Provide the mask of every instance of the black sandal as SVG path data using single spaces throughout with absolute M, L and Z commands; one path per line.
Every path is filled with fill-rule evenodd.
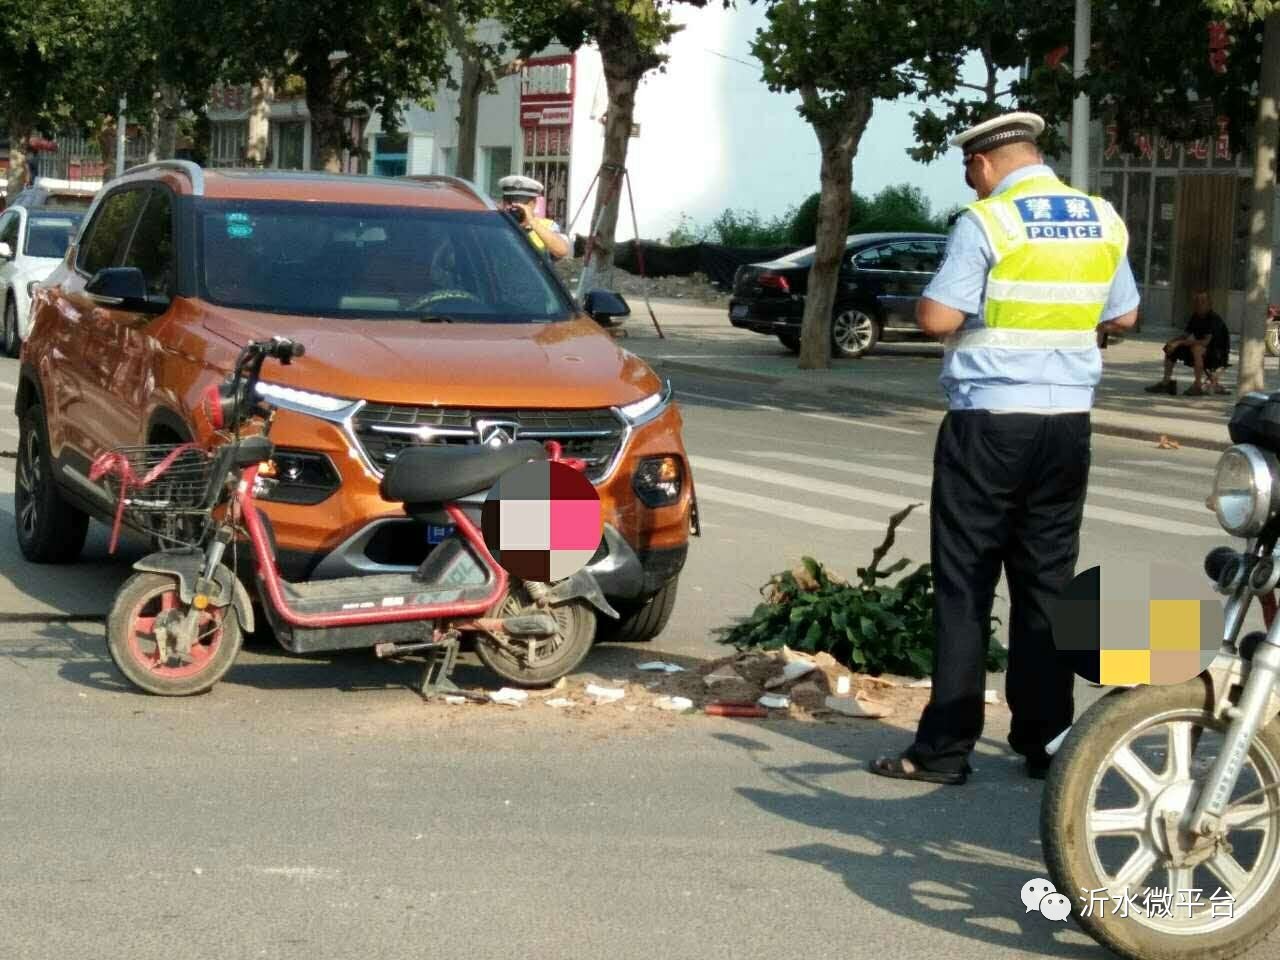
M 897 757 L 881 757 L 873 761 L 868 768 L 874 774 L 893 779 L 907 780 L 944 785 L 963 785 L 967 780 L 968 770 L 951 772 L 926 769 L 908 754 L 903 754 Z

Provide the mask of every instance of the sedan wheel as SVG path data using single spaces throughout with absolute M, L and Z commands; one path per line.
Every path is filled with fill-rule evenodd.
M 851 358 L 855 359 L 865 356 L 873 350 L 880 337 L 880 326 L 878 321 L 861 310 L 850 308 L 836 313 L 832 321 L 832 334 L 833 354 L 838 357 Z
M 3 336 L 0 346 L 5 356 L 14 358 L 19 355 L 21 344 L 18 328 L 16 305 L 11 297 L 7 299 L 4 313 Z

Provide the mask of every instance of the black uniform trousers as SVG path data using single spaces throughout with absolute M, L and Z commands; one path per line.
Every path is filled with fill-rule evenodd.
M 1074 575 L 1090 460 L 1090 420 L 1087 412 L 1049 415 L 975 411 L 948 412 L 940 428 L 935 449 L 931 507 L 931 557 L 935 588 L 936 645 L 931 697 L 908 755 L 921 766 L 940 771 L 968 770 L 968 758 L 983 730 L 986 645 L 984 625 L 988 623 L 1002 567 L 1010 590 L 1009 657 L 1005 692 L 1012 714 L 1010 747 L 1029 758 L 1044 763 L 1044 747 L 1072 723 L 1074 675 L 1070 666 L 1055 654 L 1050 621 L 1052 602 Z

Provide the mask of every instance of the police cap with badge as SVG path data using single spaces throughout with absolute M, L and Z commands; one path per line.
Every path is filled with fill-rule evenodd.
M 1017 142 L 1034 143 L 1045 127 L 1045 122 L 1039 115 L 1029 112 L 1011 112 L 979 123 L 960 133 L 951 140 L 951 145 L 962 149 L 966 160 L 976 154 L 984 153 Z
M 544 187 L 540 182 L 532 178 L 519 175 L 512 175 L 502 178 L 499 182 L 500 191 L 504 200 L 514 200 L 518 202 L 525 202 L 536 199 L 544 193 Z

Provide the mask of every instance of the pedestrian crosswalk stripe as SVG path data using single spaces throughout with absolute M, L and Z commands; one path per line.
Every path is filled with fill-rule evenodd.
M 871 521 L 833 511 L 782 501 L 776 498 L 741 492 L 699 481 L 696 488 L 699 502 L 715 503 L 750 511 L 764 513 L 784 520 L 804 523 L 832 530 L 875 531 L 884 532 L 885 521 Z
M 796 416 L 844 424 L 853 428 L 872 429 L 909 435 L 920 435 L 923 431 L 875 423 L 868 420 L 850 416 L 840 416 L 818 413 L 812 413 L 794 409 L 788 410 L 772 405 L 742 401 L 677 389 L 677 397 L 681 396 L 738 406 L 769 412 L 782 413 L 790 413 Z
M 1134 459 L 1130 460 L 1120 460 L 1119 463 L 1184 473 L 1212 478 L 1216 473 L 1216 467 L 1170 463 L 1164 460 L 1148 459 Z
M 692 457 L 691 462 L 694 470 L 725 474 L 757 482 L 785 486 L 791 489 L 884 506 L 896 510 L 915 500 L 887 495 L 862 488 L 821 480 L 808 476 L 765 468 L 754 464 L 711 458 Z M 1197 524 L 1151 516 L 1087 503 L 1084 515 L 1086 519 L 1176 535 L 1204 537 L 1222 537 L 1222 531 L 1215 526 Z M 745 451 L 744 455 L 783 458 L 802 465 L 827 467 L 848 472 L 854 472 L 917 487 L 927 487 L 932 483 L 926 475 L 807 456 L 777 454 L 771 451 Z M 793 507 L 787 501 L 775 501 L 774 512 L 781 513 Z M 928 513 L 929 507 L 926 502 L 918 511 L 923 514 Z
M 932 482 L 929 472 L 915 473 L 863 464 L 857 462 L 770 451 L 739 451 L 746 456 L 767 459 L 777 459 L 887 480 L 898 483 L 929 488 Z M 1203 501 L 1199 502 L 1097 484 L 1089 484 L 1089 494 L 1130 501 L 1192 513 L 1201 517 L 1207 514 Z
M 875 504 L 898 510 L 919 500 L 883 494 L 862 488 L 743 463 L 715 458 L 694 456 L 690 460 L 695 473 L 705 471 L 729 475 L 753 482 L 784 486 L 793 490 L 825 495 L 861 503 Z M 780 507 L 779 502 L 775 498 L 775 512 Z M 698 484 L 699 493 L 703 488 Z

